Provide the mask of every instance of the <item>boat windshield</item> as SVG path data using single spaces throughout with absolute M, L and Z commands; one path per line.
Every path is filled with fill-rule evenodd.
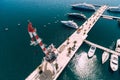
M 112 57 L 114 58 L 112 59 L 117 61 L 119 59 L 115 57 Z
M 96 49 L 94 48 L 96 47 L 91 47 L 92 50 Z
M 73 26 L 75 26 L 75 23 L 71 22 L 69 22 L 68 25 Z
M 73 23 L 69 23 L 67 24 L 73 26 Z
M 119 65 L 117 63 L 113 62 L 111 62 L 115 65 Z

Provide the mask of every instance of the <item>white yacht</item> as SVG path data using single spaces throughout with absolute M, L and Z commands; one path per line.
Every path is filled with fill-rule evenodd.
M 87 18 L 84 14 L 78 13 L 68 13 L 68 16 L 73 17 L 80 19 L 87 19 Z
M 120 39 L 118 39 L 117 42 L 115 51 L 120 53 Z
M 119 70 L 118 69 L 118 56 L 114 54 L 112 54 L 111 57 L 110 62 L 110 66 L 113 71 Z M 120 53 L 120 39 L 118 39 L 117 42 L 115 51 Z
M 118 68 L 118 56 L 114 54 L 112 54 L 111 57 L 110 62 L 110 66 L 113 71 L 116 71 Z
M 106 10 L 113 12 L 120 12 L 120 6 L 117 7 L 117 6 L 113 7 L 110 7 Z
M 95 11 L 95 6 L 91 5 L 93 4 L 82 3 L 78 3 L 80 4 L 76 4 L 72 5 L 73 8 L 82 9 L 88 10 L 92 10 Z
M 102 64 L 104 64 L 109 58 L 109 53 L 105 51 L 104 51 L 102 55 Z
M 60 22 L 69 27 L 71 27 L 77 29 L 78 27 L 78 26 L 74 21 L 70 20 L 68 21 L 62 21 Z
M 96 50 L 96 47 L 92 46 L 91 46 L 88 52 L 88 56 L 89 58 L 93 56 Z

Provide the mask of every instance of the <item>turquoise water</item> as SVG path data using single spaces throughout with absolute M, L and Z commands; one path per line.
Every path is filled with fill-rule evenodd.
M 30 38 L 28 33 L 27 30 L 27 21 L 28 19 L 32 21 L 33 25 L 33 26 L 37 28 L 38 35 L 42 38 L 44 43 L 48 45 L 52 43 L 57 47 L 68 37 L 76 30 L 64 26 L 59 22 L 62 20 L 68 20 L 71 18 L 68 18 L 66 14 L 70 12 L 79 12 L 84 14 L 88 17 L 90 17 L 91 16 L 93 12 L 85 11 L 79 11 L 71 9 L 71 4 L 82 2 L 97 4 L 105 4 L 115 6 L 119 5 L 120 1 L 116 0 L 111 1 L 109 0 L 56 0 L 6 0 L 0 0 L 0 80 L 24 80 L 41 62 L 44 55 L 42 51 L 39 46 L 34 47 L 29 45 Z M 69 64 L 65 69 L 58 79 L 59 80 L 119 80 L 120 78 L 120 70 L 119 68 L 117 72 L 112 72 L 109 65 L 109 60 L 104 64 L 102 66 L 101 61 L 101 56 L 103 51 L 97 49 L 96 54 L 93 58 L 88 60 L 86 56 L 86 54 L 82 54 L 83 51 L 87 52 L 90 46 L 84 43 L 76 53 L 75 57 L 73 58 Z M 120 38 L 120 28 L 117 23 L 116 21 L 108 20 L 100 18 L 88 35 L 89 35 L 87 39 L 95 43 L 99 44 L 103 46 L 108 47 L 119 38 Z M 120 14 L 118 13 L 105 12 L 104 14 L 107 14 L 120 17 Z M 75 22 L 79 25 L 80 25 L 85 22 L 81 20 L 75 20 Z M 8 31 L 5 31 L 5 28 L 8 28 Z M 80 58 L 84 58 L 79 60 L 80 54 L 81 56 Z

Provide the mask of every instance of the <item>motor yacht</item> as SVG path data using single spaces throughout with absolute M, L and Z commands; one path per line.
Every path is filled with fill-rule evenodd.
M 72 5 L 73 8 L 80 9 L 91 10 L 95 11 L 95 6 L 91 5 L 93 4 L 82 3 L 78 3 L 80 4 L 76 4 Z
M 74 21 L 70 20 L 68 21 L 61 21 L 61 23 L 69 27 L 71 27 L 77 29 L 78 27 L 78 26 Z

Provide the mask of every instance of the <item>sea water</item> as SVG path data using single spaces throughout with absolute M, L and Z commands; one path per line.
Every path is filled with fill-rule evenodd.
M 86 15 L 88 19 L 94 12 L 82 10 L 75 10 L 71 8 L 72 4 L 84 2 L 92 4 L 104 5 L 104 4 L 112 6 L 118 6 L 120 2 L 119 0 L 0 0 L 0 80 L 23 80 L 41 63 L 44 56 L 45 56 L 40 47 L 38 46 L 30 46 L 30 37 L 27 30 L 27 20 L 30 20 L 33 24 L 34 27 L 36 27 L 38 35 L 42 38 L 44 44 L 45 42 L 46 46 L 46 47 L 52 43 L 54 44 L 56 48 L 70 36 L 70 35 L 76 30 L 65 26 L 60 23 L 60 21 L 65 20 L 74 20 L 79 26 L 83 24 L 86 20 L 78 20 L 70 18 L 68 18 L 67 13 L 74 12 L 82 13 Z M 110 57 L 109 59 L 105 64 L 101 64 L 101 59 L 103 51 L 99 49 L 97 49 L 93 58 L 89 59 L 86 56 L 90 46 L 84 43 L 83 44 L 76 53 L 76 55 L 75 55 L 59 77 L 58 80 L 119 80 L 120 78 L 120 69 L 119 69 L 115 72 L 112 71 L 110 67 Z M 117 43 L 116 42 L 120 37 L 120 25 L 119 27 L 117 21 L 102 19 L 104 18 L 100 18 L 89 33 L 88 34 L 87 40 L 89 40 L 95 43 L 109 48 L 113 42 Z M 104 14 L 109 15 L 120 17 L 120 13 L 113 13 L 105 11 Z M 111 47 L 114 51 L 115 45 Z

